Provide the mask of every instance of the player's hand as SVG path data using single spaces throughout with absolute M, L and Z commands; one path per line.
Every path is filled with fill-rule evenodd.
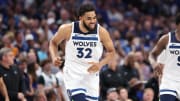
M 163 71 L 164 65 L 160 63 L 156 63 L 154 66 L 154 76 L 158 77 L 162 75 L 163 73 Z
M 53 60 L 53 64 L 56 66 L 61 66 L 62 62 L 63 62 L 61 58 L 59 57 L 54 57 Z
M 88 70 L 89 73 L 95 73 L 99 71 L 101 67 L 99 63 L 91 62 L 87 62 L 90 64 L 91 64 L 93 65 L 89 67 Z

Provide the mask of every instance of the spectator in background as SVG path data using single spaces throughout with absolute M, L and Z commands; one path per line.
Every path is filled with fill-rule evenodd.
M 34 63 L 33 62 L 37 63 L 37 61 L 38 63 L 36 54 L 35 50 L 31 49 L 27 54 L 27 58 L 30 60 L 26 62 L 30 63 Z
M 4 47 L 9 48 L 11 48 L 14 55 L 15 56 L 17 56 L 19 52 L 18 48 L 14 47 L 12 43 L 14 38 L 14 33 L 10 32 L 9 33 L 5 33 L 7 34 L 3 36 L 2 41 L 4 44 L 3 43 Z
M 119 87 L 117 90 L 117 91 L 119 95 L 119 100 L 122 101 L 132 101 L 132 100 L 128 98 L 128 90 L 127 89 L 123 87 Z
M 110 21 L 109 21 L 111 26 L 118 26 L 119 23 L 123 20 L 123 16 L 116 8 L 112 7 L 110 7 L 107 12 L 108 16 L 108 17 Z
M 159 85 L 161 80 L 161 76 L 163 75 L 157 75 L 159 74 L 155 72 L 157 71 L 154 71 L 152 76 L 147 82 L 146 84 L 145 82 L 145 90 L 147 88 L 151 88 L 153 90 L 154 94 L 154 100 L 152 101 L 158 101 L 159 99 Z
M 117 53 L 114 58 L 110 61 L 109 60 L 108 67 L 108 68 L 102 71 L 101 70 L 100 77 L 100 87 L 101 87 L 100 89 L 102 100 L 104 100 L 106 96 L 107 90 L 110 88 L 117 88 L 121 86 L 123 87 L 127 87 L 128 85 L 128 83 L 126 79 L 124 79 L 121 73 L 120 68 L 118 64 L 119 64 L 119 56 Z
M 66 24 L 71 22 L 70 19 L 70 15 L 67 9 L 63 8 L 59 11 L 60 15 L 60 19 L 57 21 L 58 25 Z
M 37 52 L 37 56 L 40 63 L 41 62 L 44 60 L 48 59 L 48 47 L 47 49 L 48 45 L 48 41 L 43 41 L 40 46 L 40 48 Z
M 27 57 L 29 61 L 28 60 L 28 64 L 34 63 L 35 71 L 37 76 L 40 76 L 42 72 L 42 69 L 38 63 L 36 53 L 34 50 L 30 50 L 27 54 Z
M 124 40 L 121 39 L 121 35 L 117 29 L 115 29 L 114 31 L 113 29 L 111 36 L 113 40 L 114 46 L 116 50 L 119 55 L 119 56 L 124 58 L 125 57 L 125 53 L 123 49 L 122 50 L 122 46 L 125 44 Z M 120 45 L 120 43 L 121 43 L 121 44 Z
M 141 101 L 143 97 L 143 96 L 144 82 L 139 80 L 138 78 L 132 78 L 129 82 L 129 98 L 133 100 L 134 101 Z
M 156 33 L 154 29 L 152 28 L 152 24 L 151 20 L 146 20 L 145 22 L 144 20 L 143 29 L 141 34 L 142 36 L 141 35 L 142 39 L 146 39 L 144 41 L 145 47 L 150 48 L 150 47 L 152 44 L 152 42 L 155 41 L 156 37 Z M 152 40 L 153 40 L 153 41 L 149 41 Z
M 153 101 L 154 97 L 154 94 L 153 89 L 149 88 L 145 88 L 144 90 L 143 97 L 143 101 Z M 158 100 L 159 99 L 155 100 L 158 101 Z
M 106 100 L 105 101 L 120 101 L 118 100 L 118 96 L 117 89 L 115 88 L 109 88 L 106 93 L 107 93 L 106 96 Z M 105 100 L 101 100 L 103 101 Z
M 138 80 L 140 76 L 138 71 L 136 67 L 135 66 L 135 56 L 134 52 L 130 52 L 126 58 L 123 65 L 121 67 L 121 71 L 122 77 L 128 81 L 128 82 L 133 78 L 138 78 Z
M 64 99 L 64 95 L 63 97 L 62 92 L 59 84 L 57 79 L 55 75 L 51 73 L 51 61 L 47 59 L 45 60 L 41 63 L 41 65 L 43 69 L 42 74 L 39 76 L 38 81 L 38 89 L 42 89 L 44 90 L 46 94 L 50 92 L 51 90 L 55 90 L 56 91 L 56 95 L 58 96 L 60 101 L 62 100 L 63 101 Z
M 17 101 L 21 100 L 22 101 L 26 101 L 24 94 L 25 93 L 24 84 L 23 78 L 21 73 L 19 69 L 14 64 L 14 55 L 11 49 L 9 48 L 2 48 L 0 51 L 0 75 L 4 76 L 3 77 L 3 79 L 7 88 L 10 99 L 10 101 Z
M 29 34 L 26 34 L 25 39 L 26 42 L 28 47 L 27 51 L 29 52 L 29 51 L 33 49 L 34 50 L 36 50 L 35 45 L 34 37 L 30 32 L 30 30 L 27 30 L 27 33 Z
M 24 33 L 21 31 L 16 31 L 15 35 L 15 39 L 13 43 L 13 44 L 17 49 L 18 47 L 19 52 L 27 52 L 28 48 L 27 44 L 24 39 Z
M 37 79 L 38 77 L 36 73 L 36 68 L 37 64 L 33 62 L 34 63 L 29 63 L 27 66 L 27 72 L 32 80 L 32 86 L 35 91 L 37 88 Z
M 150 79 L 152 75 L 152 71 L 151 73 L 152 68 L 147 64 L 145 62 L 144 57 L 142 51 L 136 51 L 135 53 L 135 57 L 136 61 L 135 65 L 137 68 L 140 74 L 140 80 L 146 81 Z
M 23 79 L 25 83 L 25 96 L 27 100 L 28 101 L 32 101 L 33 100 L 34 92 L 33 85 L 32 84 L 33 82 L 31 81 L 33 81 L 31 76 L 30 75 L 27 71 L 27 61 L 24 57 L 24 59 L 21 59 L 18 64 L 19 69 L 20 69 L 23 76 Z
M 41 90 L 37 89 L 35 93 L 34 100 L 32 101 L 48 101 L 45 93 L 44 90 Z
M 42 69 L 43 67 L 42 74 L 39 76 L 38 81 L 38 85 L 40 89 L 43 88 L 45 92 L 49 92 L 51 90 L 56 89 L 54 88 L 58 87 L 58 83 L 56 78 L 55 75 L 54 76 L 51 72 L 51 64 L 50 60 L 45 60 L 41 63 Z
M 54 90 L 50 90 L 49 92 L 46 93 L 47 101 L 56 101 L 57 100 L 57 95 Z M 63 101 L 63 100 L 60 100 L 60 101 Z M 59 100 L 58 100 L 59 101 Z M 64 100 L 65 101 L 65 100 Z

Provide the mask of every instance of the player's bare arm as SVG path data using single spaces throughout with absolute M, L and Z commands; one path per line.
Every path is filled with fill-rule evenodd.
M 157 58 L 161 52 L 165 49 L 168 43 L 169 37 L 167 33 L 166 35 L 162 36 L 157 43 L 150 53 L 149 58 L 149 60 L 152 66 L 154 67 L 154 65 L 158 64 L 156 62 Z
M 108 63 L 108 61 L 110 61 L 113 57 L 115 55 L 115 51 L 112 40 L 111 39 L 109 35 L 109 32 L 105 29 L 102 27 L 100 27 L 100 32 L 99 33 L 101 41 L 106 50 L 106 54 L 104 58 L 98 63 L 96 63 L 90 62 L 92 63 L 89 63 L 93 65 L 87 70 L 91 73 L 92 73 L 96 72 L 101 69 L 102 66 Z
M 162 75 L 163 67 L 164 67 L 161 63 L 157 63 L 157 58 L 161 52 L 165 49 L 168 43 L 169 37 L 167 33 L 166 35 L 162 36 L 153 49 L 150 53 L 149 58 L 150 63 L 154 69 L 154 73 L 157 77 L 158 76 Z
M 50 54 L 54 65 L 56 66 L 60 66 L 62 63 L 61 57 L 58 55 L 58 45 L 64 40 L 68 40 L 70 36 L 71 30 L 72 25 L 70 24 L 63 24 L 65 25 L 61 25 L 56 33 L 52 38 L 50 41 L 49 48 Z

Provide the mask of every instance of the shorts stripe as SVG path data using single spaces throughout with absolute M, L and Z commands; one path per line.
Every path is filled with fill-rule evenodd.
M 99 97 L 86 96 L 86 99 L 89 100 L 98 100 Z
M 177 92 L 173 90 L 165 89 L 161 89 L 160 91 L 160 95 L 167 94 L 168 94 L 172 95 L 177 96 Z
M 70 90 L 71 94 L 71 96 L 73 96 L 77 94 L 84 93 L 85 94 L 87 92 L 86 89 L 80 88 L 76 89 L 72 89 Z
M 80 88 L 76 89 L 72 89 L 71 92 L 72 93 L 78 91 L 82 91 L 86 92 L 86 89 Z

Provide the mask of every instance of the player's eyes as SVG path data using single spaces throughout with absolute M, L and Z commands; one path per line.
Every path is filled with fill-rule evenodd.
M 97 18 L 95 17 L 87 17 L 87 20 L 92 20 L 93 18 L 93 20 Z

